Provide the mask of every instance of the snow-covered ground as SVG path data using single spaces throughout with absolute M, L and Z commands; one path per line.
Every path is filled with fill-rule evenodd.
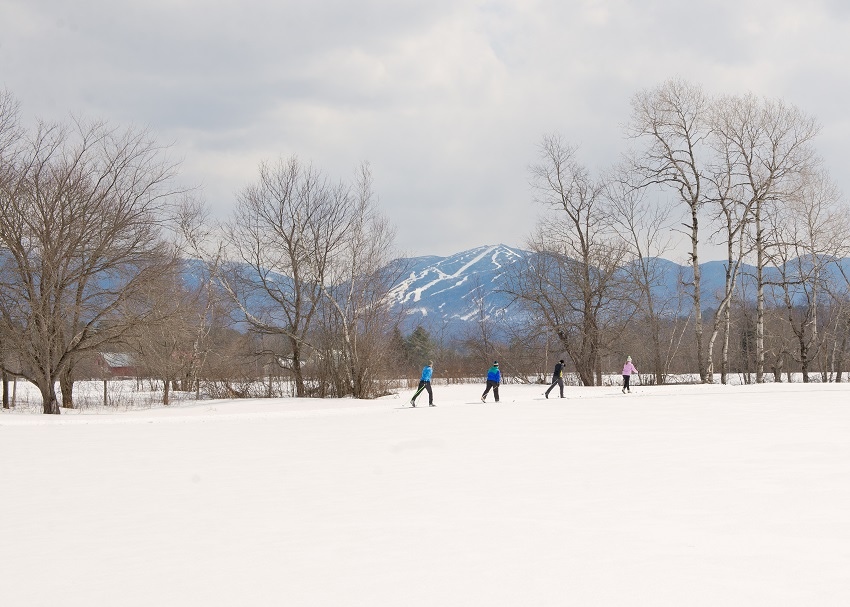
M 567 388 L 568 399 L 543 399 L 541 386 L 503 386 L 500 404 L 479 402 L 482 385 L 435 386 L 436 408 L 408 406 L 410 392 L 377 401 L 324 400 L 185 401 L 176 407 L 56 416 L 0 413 L 0 605 L 124 606 L 177 605 L 398 605 L 402 606 L 587 605 L 850 605 L 850 384 L 636 387 L 629 396 L 614 388 Z

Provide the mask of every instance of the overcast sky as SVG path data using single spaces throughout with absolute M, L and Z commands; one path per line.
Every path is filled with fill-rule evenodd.
M 591 169 L 602 169 L 626 149 L 622 133 L 632 94 L 678 75 L 701 85 L 710 93 L 748 92 L 785 99 L 818 118 L 824 128 L 816 143 L 842 190 L 850 192 L 850 178 L 844 174 L 850 151 L 850 4 L 842 0 L 717 0 L 709 2 L 674 0 L 493 0 L 340 0 L 324 1 L 78 0 L 74 1 L 0 0 L 0 84 L 18 97 L 25 117 L 65 118 L 72 112 L 117 123 L 147 126 L 183 158 L 182 179 L 200 188 L 216 216 L 226 217 L 238 191 L 256 178 L 258 162 L 295 154 L 336 178 L 350 179 L 360 161 L 371 163 L 381 207 L 397 227 L 399 249 L 414 255 L 454 253 L 483 244 L 523 245 L 536 220 L 546 212 L 532 204 L 527 175 L 543 134 L 557 132 L 580 147 L 580 157 Z

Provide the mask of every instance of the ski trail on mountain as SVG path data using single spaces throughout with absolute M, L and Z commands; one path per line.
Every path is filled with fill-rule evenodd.
M 473 265 L 482 259 L 488 254 L 492 252 L 499 247 L 496 246 L 490 246 L 460 268 L 453 274 L 447 277 L 450 278 L 457 278 L 460 274 Z
M 435 266 L 427 270 L 420 275 L 423 277 L 432 271 L 437 273 L 437 277 L 428 283 L 411 291 L 406 297 L 398 298 L 402 301 L 412 300 L 414 303 L 420 301 L 423 292 L 440 283 L 446 280 L 458 278 L 468 269 L 488 255 L 499 249 L 499 245 L 492 245 L 485 248 L 474 256 L 459 268 L 453 274 L 448 274 L 442 271 L 439 267 Z M 439 291 L 445 291 L 458 286 L 469 278 L 464 276 L 462 281 Z M 412 274 L 410 279 L 405 281 L 406 284 L 410 284 L 410 280 L 415 278 L 415 274 Z

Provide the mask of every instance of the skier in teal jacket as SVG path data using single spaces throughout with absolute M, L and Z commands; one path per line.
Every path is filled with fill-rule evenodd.
M 486 388 L 481 398 L 482 402 L 486 402 L 486 397 L 492 387 L 495 400 L 495 402 L 499 402 L 499 387 L 501 378 L 498 361 L 494 361 L 492 367 L 488 370 L 486 384 Z
M 429 406 L 435 406 L 433 402 L 433 394 L 431 386 L 431 380 L 433 371 L 432 366 L 432 361 L 429 361 L 423 369 L 420 381 L 416 392 L 409 402 L 415 408 L 415 400 L 424 389 L 427 390 L 429 397 Z

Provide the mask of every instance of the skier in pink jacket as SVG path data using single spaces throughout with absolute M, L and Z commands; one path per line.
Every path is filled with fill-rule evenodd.
M 622 372 L 623 378 L 623 384 L 622 391 L 623 393 L 630 392 L 630 376 L 633 374 L 637 374 L 639 373 L 632 363 L 632 360 L 630 356 L 628 356 Z

